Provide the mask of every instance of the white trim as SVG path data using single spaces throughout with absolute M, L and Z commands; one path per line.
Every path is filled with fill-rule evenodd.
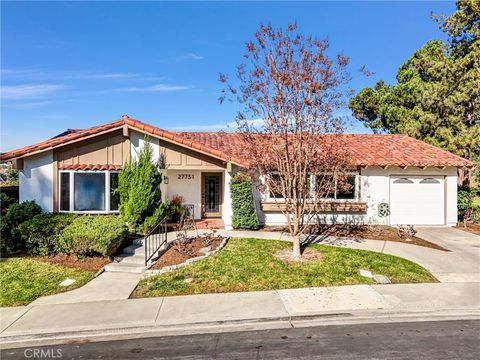
M 117 210 L 110 210 L 110 173 L 118 173 L 121 171 L 115 170 L 59 170 L 58 193 L 58 206 L 59 212 L 64 213 L 91 214 L 117 214 L 120 212 Z M 74 210 L 74 173 L 103 173 L 105 176 L 105 210 L 85 211 Z M 69 210 L 61 210 L 61 173 L 69 173 Z

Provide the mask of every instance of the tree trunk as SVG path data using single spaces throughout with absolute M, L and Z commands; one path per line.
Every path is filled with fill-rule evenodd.
M 301 257 L 300 239 L 300 235 L 298 234 L 294 236 L 293 243 L 293 248 L 292 259 L 297 260 L 299 260 Z

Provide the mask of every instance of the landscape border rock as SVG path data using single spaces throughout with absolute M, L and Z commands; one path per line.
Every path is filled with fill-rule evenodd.
M 225 237 L 217 248 L 208 252 L 204 255 L 188 259 L 184 262 L 176 265 L 166 266 L 160 269 L 148 270 L 144 271 L 143 277 L 145 278 L 170 272 L 184 267 L 213 255 L 225 247 L 230 237 Z

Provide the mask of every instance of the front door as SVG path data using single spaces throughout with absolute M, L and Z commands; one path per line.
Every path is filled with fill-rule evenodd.
M 221 217 L 222 197 L 222 173 L 202 173 L 202 216 L 207 218 L 216 217 Z

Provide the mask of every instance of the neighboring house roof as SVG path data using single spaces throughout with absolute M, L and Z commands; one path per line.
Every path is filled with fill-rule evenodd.
M 229 161 L 241 165 L 247 162 L 243 160 L 242 150 L 244 146 L 242 136 L 236 133 L 210 132 L 174 132 L 166 131 L 130 118 L 125 115 L 122 119 L 98 126 L 83 130 L 71 129 L 51 139 L 23 148 L 0 154 L 0 160 L 9 160 L 26 156 L 62 146 L 89 137 L 114 130 L 125 126 L 185 147 L 193 149 L 224 161 Z M 451 153 L 408 136 L 404 135 L 342 134 L 341 138 L 350 156 L 352 166 L 412 166 L 419 167 L 434 166 L 473 167 L 474 163 Z

